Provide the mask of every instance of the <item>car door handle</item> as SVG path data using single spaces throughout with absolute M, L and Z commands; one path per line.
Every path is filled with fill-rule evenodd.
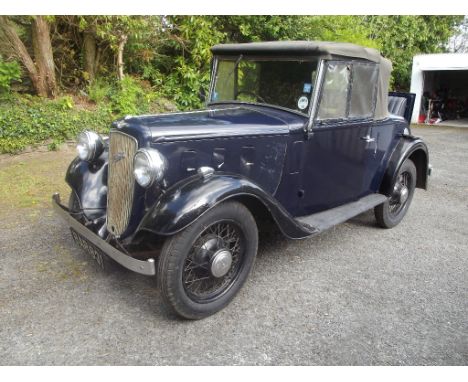
M 368 143 L 376 141 L 374 140 L 376 139 L 369 136 L 371 135 L 367 135 L 362 137 L 359 139 L 363 140 Z

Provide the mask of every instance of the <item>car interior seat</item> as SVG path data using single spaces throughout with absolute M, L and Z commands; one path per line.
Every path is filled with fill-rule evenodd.
M 397 115 L 403 117 L 404 117 L 407 103 L 407 99 L 403 97 L 393 96 L 389 96 L 388 99 L 388 109 L 390 114 Z

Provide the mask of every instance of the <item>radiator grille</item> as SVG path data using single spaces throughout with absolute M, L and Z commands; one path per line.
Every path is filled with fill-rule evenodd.
M 136 139 L 123 133 L 111 130 L 109 144 L 108 192 L 107 209 L 107 230 L 118 237 L 123 234 L 127 227 L 130 219 L 134 195 L 133 158 L 138 146 Z

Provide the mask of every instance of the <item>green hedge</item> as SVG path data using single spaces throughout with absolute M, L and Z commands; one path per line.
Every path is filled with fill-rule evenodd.
M 78 133 L 86 128 L 101 132 L 108 131 L 110 124 L 115 117 L 107 107 L 97 107 L 93 110 L 80 109 L 75 107 L 71 98 L 65 97 L 54 101 L 30 96 L 22 96 L 14 94 L 0 100 L 0 153 L 16 153 L 31 145 L 41 144 L 47 141 L 52 150 L 60 143 L 66 140 L 75 138 Z
M 66 96 L 53 100 L 27 95 L 21 95 L 16 93 L 4 94 L 0 99 L 0 153 L 18 153 L 28 146 L 47 143 L 50 149 L 54 149 L 65 140 L 74 139 L 81 130 L 88 129 L 104 133 L 109 131 L 111 122 L 127 114 L 156 113 L 175 110 L 175 105 L 163 98 L 158 98 L 151 88 L 145 88 L 136 80 L 127 76 L 124 81 L 117 83 L 99 82 L 89 89 L 88 101 L 75 105 L 72 97 Z

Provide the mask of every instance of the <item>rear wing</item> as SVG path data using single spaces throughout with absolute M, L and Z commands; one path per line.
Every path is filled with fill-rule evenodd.
M 415 102 L 416 94 L 412 93 L 394 92 L 389 92 L 388 103 L 389 113 L 403 117 L 409 124 L 411 121 L 411 119 Z

